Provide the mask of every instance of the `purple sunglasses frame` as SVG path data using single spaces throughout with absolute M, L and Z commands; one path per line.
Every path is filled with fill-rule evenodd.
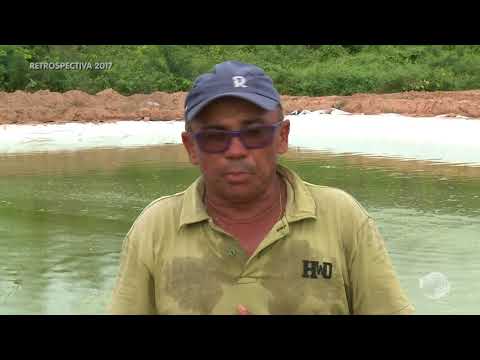
M 268 125 L 261 125 L 253 127 L 255 128 L 268 128 L 272 130 L 269 141 L 267 143 L 257 146 L 247 146 L 242 138 L 242 134 L 251 129 L 233 130 L 214 130 L 216 129 L 202 131 L 202 130 L 193 133 L 193 137 L 199 146 L 200 150 L 207 153 L 223 153 L 229 148 L 234 137 L 239 137 L 240 140 L 243 146 L 248 149 L 257 149 L 266 147 L 270 145 L 273 141 L 274 135 L 276 130 L 280 127 L 284 120 Z M 216 132 L 224 134 L 229 136 L 228 140 L 225 146 L 222 150 L 216 151 L 205 151 L 200 144 L 199 137 L 201 137 L 203 133 L 208 132 Z

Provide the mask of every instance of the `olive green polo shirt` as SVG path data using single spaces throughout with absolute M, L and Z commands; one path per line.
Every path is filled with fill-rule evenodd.
M 123 243 L 119 274 L 109 311 L 114 314 L 235 314 L 237 305 L 242 304 L 253 314 L 386 314 L 411 313 L 414 309 L 401 288 L 383 240 L 374 222 L 362 206 L 349 195 L 339 189 L 307 183 L 290 170 L 279 165 L 277 170 L 287 184 L 287 201 L 285 215 L 276 223 L 251 256 L 247 256 L 236 239 L 216 226 L 207 213 L 202 200 L 204 188 L 202 177 L 198 178 L 186 191 L 169 196 L 161 197 L 147 206 L 133 224 Z

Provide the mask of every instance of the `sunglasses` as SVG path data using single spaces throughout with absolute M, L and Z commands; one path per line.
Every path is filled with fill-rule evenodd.
M 281 121 L 274 124 L 268 125 L 260 125 L 250 127 L 236 131 L 230 131 L 213 129 L 203 130 L 194 133 L 193 135 L 201 151 L 208 153 L 221 153 L 226 151 L 230 146 L 231 142 L 234 137 L 238 137 L 245 148 L 250 149 L 256 149 L 263 148 L 272 144 L 276 128 L 277 130 L 283 121 Z

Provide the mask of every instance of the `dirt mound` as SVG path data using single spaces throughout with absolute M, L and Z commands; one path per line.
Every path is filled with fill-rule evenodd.
M 350 96 L 302 97 L 283 96 L 286 112 L 290 112 L 298 109 L 315 110 L 334 108 L 353 113 L 373 114 L 386 113 L 396 113 L 411 116 L 435 116 L 440 115 L 457 116 L 457 115 L 475 118 L 480 118 L 480 90 L 473 91 L 443 92 L 410 92 L 387 94 L 355 94 Z
M 157 92 L 124 96 L 112 89 L 106 89 L 93 95 L 81 91 L 75 90 L 60 93 L 43 90 L 32 93 L 17 91 L 10 93 L 0 92 L 0 124 L 31 123 L 61 123 L 74 121 L 83 122 L 100 122 L 120 120 L 150 120 L 154 121 L 171 120 L 182 120 L 184 104 L 186 93 L 182 92 L 173 93 Z M 281 96 L 286 114 L 290 113 L 296 110 L 308 110 L 313 111 L 335 108 L 354 113 L 374 114 L 383 113 L 397 113 L 412 116 L 460 115 L 475 118 L 480 118 L 480 90 L 451 92 L 409 92 L 389 94 L 355 94 L 351 96 L 331 96 L 317 97 L 295 96 Z

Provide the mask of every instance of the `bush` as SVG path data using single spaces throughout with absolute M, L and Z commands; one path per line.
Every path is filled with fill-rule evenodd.
M 467 45 L 432 46 L 316 45 L 190 45 L 90 46 L 78 45 L 68 46 L 25 45 L 21 46 L 0 46 L 0 90 L 9 91 L 22 90 L 33 91 L 44 89 L 53 91 L 82 90 L 92 94 L 107 88 L 112 88 L 125 95 L 158 91 L 176 92 L 188 90 L 197 76 L 213 68 L 214 64 L 228 60 L 237 60 L 256 64 L 264 69 L 272 78 L 281 94 L 318 96 L 323 95 L 345 95 L 364 92 L 397 92 L 413 90 L 425 91 L 444 90 L 456 90 L 480 88 L 480 46 Z M 112 69 L 83 71 L 35 70 L 29 68 L 29 62 L 112 62 Z

